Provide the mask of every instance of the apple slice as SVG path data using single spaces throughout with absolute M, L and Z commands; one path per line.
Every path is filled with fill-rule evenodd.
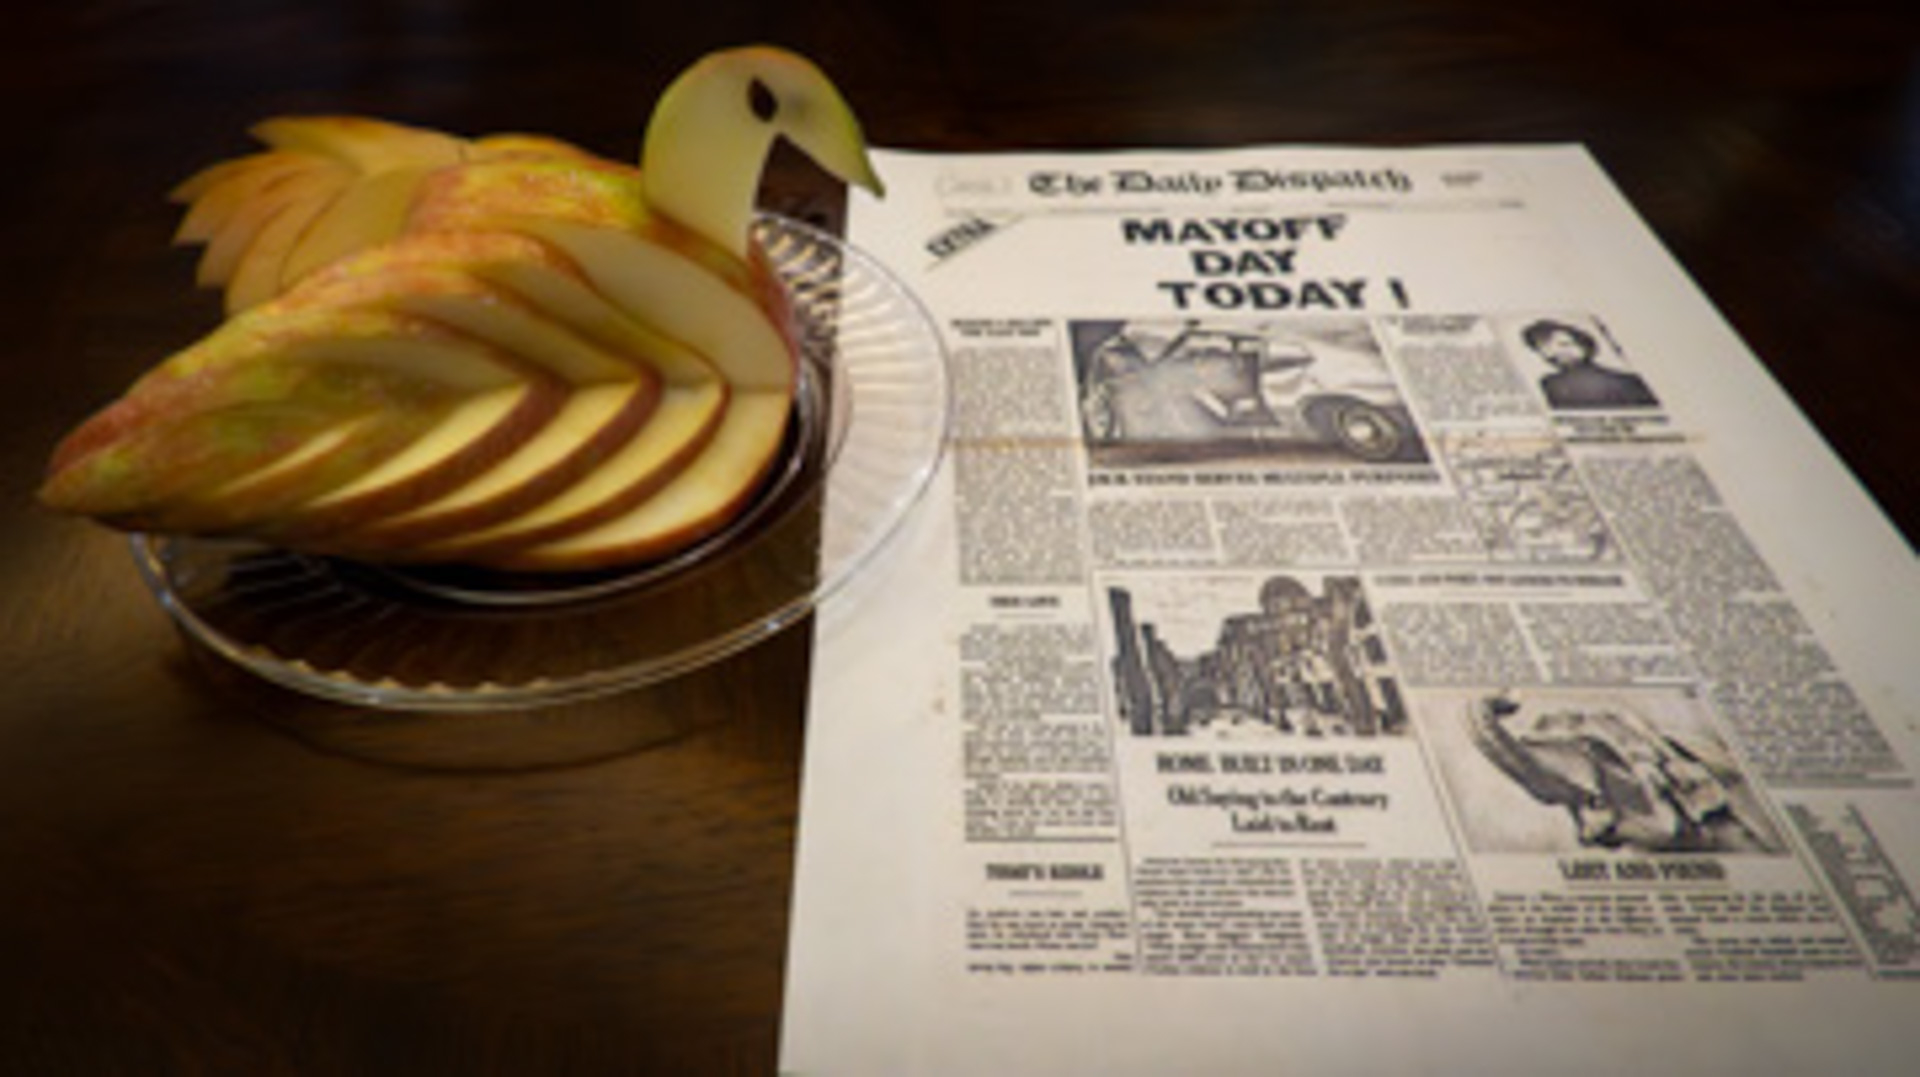
M 657 379 L 593 385 L 574 392 L 545 427 L 513 453 L 438 499 L 381 518 L 327 539 L 330 549 L 379 555 L 478 530 L 534 508 L 599 467 L 646 426 L 662 395 Z
M 441 325 L 547 371 L 562 381 L 574 386 L 656 377 L 655 363 L 671 366 L 684 361 L 664 347 L 647 351 L 610 347 L 595 337 L 581 334 L 519 295 L 488 280 L 485 271 L 497 265 L 543 266 L 555 274 L 567 272 L 565 261 L 536 240 L 507 233 L 445 233 L 409 234 L 394 242 L 353 256 L 303 282 L 281 300 L 284 308 L 317 311 L 344 305 L 369 305 Z
M 469 232 L 502 231 L 507 223 L 524 218 L 557 219 L 622 230 L 642 229 L 651 216 L 644 203 L 637 171 L 628 165 L 597 159 L 504 156 L 473 161 L 434 171 L 419 192 L 407 227 L 410 232 Z
M 559 409 L 562 396 L 550 385 L 527 383 L 464 396 L 424 433 L 384 460 L 324 494 L 259 521 L 261 533 L 285 540 L 297 540 L 327 534 L 437 498 L 514 452 L 550 422 Z
M 787 339 L 753 295 L 736 288 L 689 257 L 672 248 L 629 233 L 558 221 L 528 220 L 524 226 L 528 234 L 547 241 L 571 257 L 587 280 L 632 320 L 655 328 L 707 357 L 720 375 L 738 390 L 790 394 L 796 382 L 796 360 Z
M 271 215 L 260 227 L 239 257 L 224 291 L 224 308 L 230 315 L 265 302 L 280 294 L 289 256 L 314 222 L 350 188 L 343 182 L 335 189 L 319 188 L 309 197 L 296 198 Z
M 415 425 L 379 421 L 370 415 L 355 415 L 332 423 L 307 436 L 297 448 L 250 472 L 178 498 L 162 513 L 152 517 L 154 529 L 225 531 L 311 497 L 313 491 L 337 484 L 323 475 L 345 476 L 394 451 L 418 434 Z
M 502 261 L 477 264 L 472 270 L 477 277 L 523 299 L 565 325 L 618 354 L 641 359 L 670 385 L 693 386 L 719 378 L 719 373 L 707 359 L 628 316 L 581 280 L 574 269 L 540 261 Z
M 667 386 L 654 413 L 637 435 L 563 490 L 525 512 L 494 525 L 393 553 L 402 559 L 480 564 L 496 562 L 503 553 L 567 536 L 611 520 L 658 494 L 704 453 L 732 410 L 727 387 L 715 380 L 693 386 Z
M 161 500 L 151 501 L 137 514 L 119 518 L 123 525 L 149 531 L 208 533 L 248 533 L 291 508 L 368 470 L 406 446 L 437 423 L 445 409 L 420 406 L 403 416 L 359 414 L 321 426 L 286 452 L 253 469 L 221 479 L 220 475 L 202 469 L 195 481 Z M 282 423 L 272 432 L 284 436 L 294 435 L 301 428 Z
M 649 559 L 679 550 L 723 527 L 749 501 L 778 457 L 792 409 L 791 397 L 781 392 L 751 391 L 734 393 L 718 430 L 702 452 L 666 485 L 628 511 L 587 530 L 499 554 L 489 560 L 496 565 L 517 570 L 558 571 L 588 570 Z
M 345 189 L 308 227 L 286 259 L 280 283 L 285 289 L 323 266 L 347 255 L 383 244 L 401 232 L 419 190 L 431 169 L 418 166 L 400 168 L 361 180 Z
M 336 165 L 318 163 L 310 167 L 290 172 L 267 183 L 250 198 L 236 207 L 230 217 L 223 221 L 204 249 L 196 269 L 196 284 L 208 287 L 224 286 L 232 277 L 241 259 L 269 220 L 297 203 L 317 200 L 323 203 L 338 195 L 349 182 L 348 172 Z
M 203 243 L 211 239 L 240 206 L 252 200 L 270 183 L 298 173 L 331 167 L 327 163 L 270 152 L 262 152 L 220 162 L 201 170 L 175 187 L 168 197 L 189 207 L 173 237 L 176 244 Z
M 428 319 L 470 336 L 546 370 L 571 387 L 632 381 L 638 379 L 656 382 L 661 379 L 641 357 L 617 356 L 570 332 L 511 297 L 484 290 L 485 286 L 475 282 L 475 291 L 465 293 L 405 294 L 394 300 L 394 310 Z
M 451 165 L 465 159 L 468 141 L 438 131 L 359 116 L 334 115 L 280 116 L 259 122 L 249 130 L 256 138 L 277 150 L 316 155 L 339 160 L 358 172 L 370 174 L 403 167 Z

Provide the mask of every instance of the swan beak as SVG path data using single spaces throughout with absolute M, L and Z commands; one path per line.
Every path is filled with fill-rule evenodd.
M 762 46 L 743 49 L 734 54 L 739 60 L 755 113 L 834 177 L 883 197 L 885 189 L 870 160 L 861 124 L 839 90 L 815 64 L 799 55 L 776 48 Z M 764 90 L 764 95 L 753 88 L 756 81 Z
M 647 130 L 642 156 L 642 183 L 648 206 L 740 257 L 745 257 L 756 194 L 774 140 L 785 137 L 831 175 L 879 195 L 884 190 L 870 160 L 861 126 L 845 99 L 818 67 L 796 54 L 771 46 L 755 46 L 712 53 L 692 66 L 661 95 Z

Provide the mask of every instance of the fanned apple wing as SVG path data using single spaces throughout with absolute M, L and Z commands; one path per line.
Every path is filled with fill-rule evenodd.
M 179 242 L 206 244 L 195 276 L 202 286 L 223 289 L 229 313 L 248 309 L 276 296 L 312 270 L 346 254 L 383 243 L 400 233 L 420 184 L 435 169 L 459 163 L 468 153 L 466 140 L 427 129 L 350 116 L 288 116 L 265 120 L 251 129 L 267 150 L 210 166 L 178 185 L 170 196 L 188 207 L 175 237 Z
M 289 503 L 298 504 L 351 485 L 440 431 L 523 424 L 556 407 L 558 395 L 548 374 L 445 327 L 386 308 L 269 305 L 234 319 L 144 376 L 123 396 L 74 430 L 56 451 L 40 498 L 51 507 L 133 526 L 195 531 L 262 528 Z
M 234 314 L 276 297 L 322 267 L 348 255 L 380 246 L 411 231 L 471 231 L 505 204 L 539 215 L 611 226 L 633 226 L 646 215 L 636 169 L 604 160 L 563 140 L 534 135 L 493 135 L 470 140 L 436 131 L 357 116 L 275 116 L 250 129 L 266 150 L 210 166 L 175 187 L 170 197 L 188 207 L 176 234 L 177 242 L 205 245 L 195 276 L 201 286 L 223 290 L 226 310 Z

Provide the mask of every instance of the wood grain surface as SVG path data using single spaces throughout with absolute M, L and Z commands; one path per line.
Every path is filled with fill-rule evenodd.
M 806 715 L 806 625 L 680 683 L 566 715 L 400 719 L 308 704 L 194 657 L 141 586 L 119 537 L 35 510 L 31 495 L 54 439 L 151 363 L 211 325 L 215 301 L 190 292 L 192 255 L 172 248 L 166 189 L 202 163 L 246 149 L 245 126 L 279 111 L 364 112 L 461 131 L 540 130 L 631 157 L 653 96 L 686 61 L 721 44 L 774 40 L 812 55 L 837 78 L 879 145 L 958 150 L 1245 144 L 1584 141 L 1909 538 L 1920 524 L 1913 418 L 1920 412 L 1920 22 L 1908 4 L 1353 2 L 632 4 L 337 0 L 324 4 L 94 0 L 10 13 L 1 42 L 6 126 L 0 411 L 0 1074 L 433 1074 L 772 1073 L 775 1063 L 800 761 Z M 830 223 L 837 194 L 803 163 L 782 157 L 767 184 L 774 206 Z

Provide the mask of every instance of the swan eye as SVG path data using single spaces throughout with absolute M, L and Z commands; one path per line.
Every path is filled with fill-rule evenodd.
M 779 102 L 774 93 L 760 79 L 756 78 L 750 82 L 748 94 L 749 106 L 754 116 L 764 122 L 771 122 L 779 111 Z

